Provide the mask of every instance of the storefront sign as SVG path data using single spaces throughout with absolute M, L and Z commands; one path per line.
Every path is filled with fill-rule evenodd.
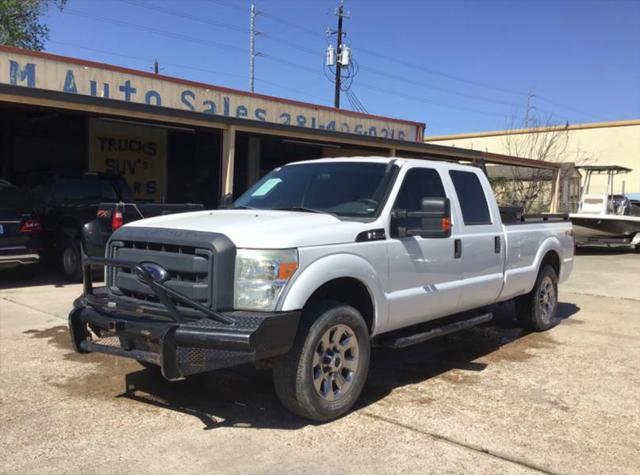
M 97 63 L 88 62 L 41 53 L 36 53 L 0 46 L 0 82 L 13 85 L 87 95 L 163 107 L 199 112 L 203 114 L 219 115 L 308 128 L 401 140 L 422 142 L 424 124 L 343 111 L 331 108 L 228 89 L 154 75 Z
M 106 172 L 121 175 L 127 181 L 133 192 L 134 200 L 139 201 L 146 201 L 159 202 L 164 201 L 164 183 L 167 149 L 167 134 L 165 129 L 153 127 L 147 127 L 96 119 L 91 119 L 89 125 L 89 170 L 93 171 Z

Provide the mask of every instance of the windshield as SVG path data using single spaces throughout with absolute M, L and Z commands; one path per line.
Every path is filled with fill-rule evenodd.
M 272 171 L 256 183 L 235 202 L 234 207 L 239 208 L 245 207 L 261 209 L 309 211 L 333 213 L 340 216 L 369 217 L 375 216 L 383 201 L 395 166 L 389 167 L 385 163 L 327 162 L 283 166 Z

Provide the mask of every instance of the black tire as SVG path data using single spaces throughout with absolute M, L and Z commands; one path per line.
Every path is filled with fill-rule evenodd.
M 82 281 L 82 260 L 79 240 L 72 238 L 66 238 L 62 243 L 59 256 L 60 264 L 60 268 L 66 280 L 73 283 L 77 283 Z
M 558 277 L 554 268 L 549 265 L 545 265 L 540 271 L 538 275 L 534 286 L 531 292 L 516 299 L 516 314 L 518 321 L 523 328 L 534 331 L 544 331 L 556 325 L 558 321 L 557 317 L 558 295 Z
M 332 301 L 318 301 L 305 308 L 298 331 L 291 350 L 274 362 L 273 375 L 276 392 L 281 402 L 287 409 L 304 418 L 322 422 L 338 418 L 346 413 L 354 405 L 364 386 L 369 368 L 370 350 L 369 331 L 365 322 L 360 313 L 353 307 Z M 318 358 L 324 363 L 317 363 Z M 355 335 L 355 339 L 347 340 Z M 328 348 L 323 347 L 328 342 Z

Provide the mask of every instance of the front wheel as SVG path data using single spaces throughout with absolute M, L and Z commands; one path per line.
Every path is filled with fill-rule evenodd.
M 552 327 L 557 323 L 558 285 L 558 278 L 555 270 L 551 265 L 546 265 L 540 271 L 536 280 L 534 287 L 530 293 L 516 298 L 516 313 L 519 322 L 524 328 L 535 331 L 544 331 Z
M 354 405 L 362 390 L 368 374 L 370 354 L 369 331 L 360 313 L 353 307 L 330 301 L 324 301 L 313 304 L 305 310 L 293 345 L 290 351 L 275 361 L 273 372 L 276 392 L 283 406 L 302 417 L 321 422 L 328 421 L 342 416 Z

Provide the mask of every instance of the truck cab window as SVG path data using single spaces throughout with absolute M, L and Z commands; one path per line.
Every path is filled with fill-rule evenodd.
M 486 198 L 480 182 L 476 174 L 470 172 L 456 171 L 453 170 L 449 172 L 455 188 L 460 204 L 464 222 L 465 225 L 483 225 L 492 223 Z
M 278 210 L 307 210 L 331 213 L 339 216 L 365 218 L 373 217 L 381 207 L 394 170 L 383 163 L 332 162 L 319 162 L 314 164 L 302 165 L 294 164 L 281 167 L 268 174 L 255 184 L 235 202 L 235 207 L 243 207 Z
M 420 211 L 422 207 L 422 198 L 430 198 L 447 197 L 440 177 L 437 171 L 433 169 L 419 168 L 413 168 L 408 171 L 405 176 L 395 201 L 393 209 L 400 209 L 408 211 Z M 403 218 L 400 224 L 405 227 L 419 227 L 420 223 L 420 218 Z M 392 236 L 396 235 L 397 229 L 391 229 Z
M 443 185 L 438 172 L 433 169 L 419 168 L 415 168 L 408 171 L 405 176 L 394 205 L 394 209 L 401 209 L 409 211 L 420 211 L 422 204 L 422 198 L 429 198 L 446 197 Z

